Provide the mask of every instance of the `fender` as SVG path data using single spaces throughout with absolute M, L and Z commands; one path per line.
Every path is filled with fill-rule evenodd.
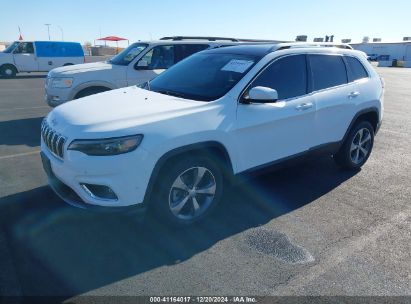
M 203 152 L 207 149 L 216 149 L 222 154 L 225 159 L 228 168 L 229 174 L 233 174 L 233 170 L 232 163 L 226 148 L 222 143 L 215 141 L 207 141 L 188 145 L 176 148 L 167 152 L 158 159 L 150 177 L 148 185 L 146 190 L 144 199 L 143 204 L 146 205 L 149 203 L 150 196 L 153 190 L 156 181 L 158 177 L 161 170 L 167 162 L 167 161 L 176 156 L 195 151 Z
M 380 114 L 379 116 L 379 111 L 377 107 L 371 107 L 360 110 L 358 113 L 357 111 L 356 115 L 353 118 L 342 140 L 340 141 L 339 146 L 340 147 L 342 146 L 346 139 L 349 133 L 357 119 L 362 115 L 370 113 L 374 113 L 377 115 L 378 119 L 379 120 Z M 378 121 L 377 124 L 375 132 L 376 134 L 378 130 L 381 123 L 382 122 Z
M 91 87 L 98 86 L 106 87 L 112 90 L 115 89 L 119 88 L 113 84 L 109 82 L 103 81 L 90 81 L 88 82 L 82 83 L 76 87 L 72 90 L 68 100 L 73 100 L 76 95 L 81 91 L 84 89 Z

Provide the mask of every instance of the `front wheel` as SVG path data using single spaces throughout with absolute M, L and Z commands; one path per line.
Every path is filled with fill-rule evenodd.
M 354 125 L 354 126 L 349 133 L 340 150 L 335 156 L 334 158 L 338 165 L 344 168 L 351 169 L 358 169 L 363 166 L 368 159 L 371 153 L 373 147 L 374 139 L 374 129 L 371 124 L 367 121 L 362 121 Z
M 223 177 L 220 169 L 211 160 L 201 157 L 192 157 L 187 159 L 182 159 L 168 166 L 162 172 L 157 185 L 156 194 L 154 195 L 153 210 L 161 219 L 174 226 L 187 226 L 199 221 L 210 213 L 221 200 L 223 189 Z
M 16 76 L 17 71 L 15 67 L 11 65 L 4 65 L 0 67 L 0 74 L 1 76 L 11 78 Z

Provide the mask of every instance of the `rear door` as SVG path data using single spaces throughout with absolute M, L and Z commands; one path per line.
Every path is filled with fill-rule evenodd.
M 33 42 L 21 42 L 15 50 L 14 49 L 13 56 L 15 64 L 20 72 L 31 72 L 38 71 L 39 66 L 38 65 L 38 61 L 36 56 Z
M 315 137 L 316 141 L 314 146 L 337 142 L 342 139 L 353 117 L 356 100 L 360 98 L 360 94 L 356 82 L 349 82 L 347 69 L 344 61 L 343 56 L 334 54 L 308 54 L 311 76 L 311 86 L 316 105 L 316 110 Z

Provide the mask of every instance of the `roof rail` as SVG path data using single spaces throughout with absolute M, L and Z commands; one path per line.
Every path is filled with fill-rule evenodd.
M 352 51 L 352 47 L 347 44 L 341 43 L 324 43 L 318 42 L 320 43 L 313 42 L 315 43 L 305 42 L 294 42 L 290 43 L 281 43 L 277 45 L 272 48 L 272 51 L 276 51 L 293 48 L 306 48 L 327 47 L 333 47 L 345 49 L 351 49 Z
M 239 40 L 234 38 L 218 37 L 199 36 L 172 36 L 168 37 L 164 37 L 159 39 L 162 40 L 171 40 L 175 41 L 190 40 L 199 40 L 216 41 L 220 40 L 225 41 L 238 42 Z
M 257 39 L 249 39 L 237 38 L 238 42 L 256 43 L 274 43 L 276 44 L 281 43 L 285 43 L 288 41 L 275 40 Z

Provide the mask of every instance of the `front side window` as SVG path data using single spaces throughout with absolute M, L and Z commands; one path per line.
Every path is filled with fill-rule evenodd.
M 150 70 L 161 69 L 167 69 L 171 67 L 175 62 L 174 49 L 174 45 L 164 45 L 160 46 L 156 46 L 145 54 L 140 60 L 140 62 L 145 62 L 146 66 L 146 69 Z
M 21 43 L 20 43 L 16 49 L 15 48 L 14 54 L 34 54 L 34 50 L 33 43 L 31 42 L 23 42 Z
M 304 95 L 307 93 L 307 78 L 306 59 L 305 55 L 295 55 L 278 59 L 265 69 L 252 83 L 249 88 L 252 88 L 257 86 L 268 87 L 276 90 L 278 94 L 279 100 L 282 100 Z
M 348 82 L 347 77 L 347 73 L 345 65 L 341 56 L 335 55 L 309 55 L 309 59 L 311 70 L 312 81 L 313 91 L 321 90 L 345 84 Z
M 117 65 L 122 65 L 126 66 L 127 65 L 137 57 L 148 45 L 149 44 L 140 43 L 136 43 L 131 45 L 120 53 L 112 58 L 112 59 L 108 61 L 109 63 Z
M 152 80 L 148 86 L 150 90 L 161 93 L 199 101 L 210 101 L 215 100 L 223 96 L 241 80 L 244 76 L 255 64 L 260 58 L 255 56 L 225 53 L 200 52 L 185 59 L 172 67 Z
M 348 56 L 346 57 L 345 57 L 348 67 L 349 67 L 350 81 L 354 81 L 365 78 L 368 78 L 368 74 L 364 67 L 357 58 L 356 58 Z

